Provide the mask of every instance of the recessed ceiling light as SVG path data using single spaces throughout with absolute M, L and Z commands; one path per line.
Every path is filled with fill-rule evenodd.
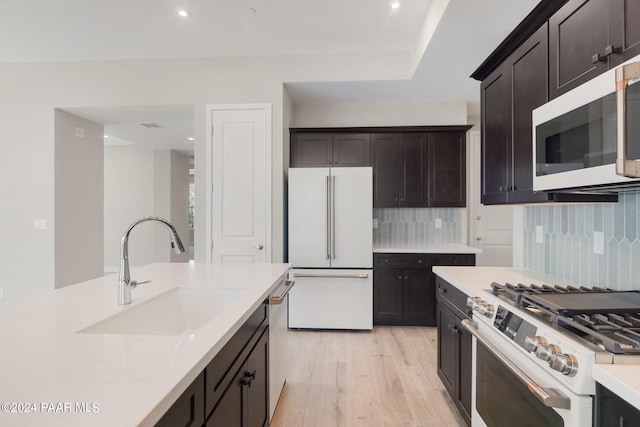
M 179 16 L 185 18 L 190 16 L 189 12 L 183 9 L 180 9 L 176 11 Z
M 188 137 L 187 139 L 190 141 L 194 141 L 196 139 L 193 137 Z
M 390 6 L 392 9 L 396 9 L 400 7 L 400 2 L 395 1 L 390 4 Z

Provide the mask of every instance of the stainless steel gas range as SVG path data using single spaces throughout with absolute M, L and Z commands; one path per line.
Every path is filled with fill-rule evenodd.
M 473 390 L 472 425 L 496 427 L 517 425 L 582 427 L 593 425 L 594 397 L 596 393 L 596 384 L 591 372 L 594 364 L 640 364 L 640 291 L 613 291 L 608 289 L 530 284 L 492 283 L 491 289 L 480 292 L 478 297 L 468 299 L 468 305 L 473 309 L 473 322 L 466 320 L 462 322 L 473 335 Z

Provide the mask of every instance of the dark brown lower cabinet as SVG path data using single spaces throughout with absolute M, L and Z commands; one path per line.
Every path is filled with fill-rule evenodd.
M 382 325 L 431 326 L 435 326 L 435 312 L 432 303 L 433 288 L 429 284 L 428 271 L 415 269 L 408 270 L 394 269 L 381 269 L 374 272 L 374 323 Z
M 208 426 L 231 427 L 266 427 L 268 423 L 268 375 L 269 351 L 268 306 L 265 302 L 258 308 L 231 338 L 203 371 L 183 393 L 156 424 L 156 426 L 177 427 L 195 427 Z
M 451 397 L 465 423 L 470 427 L 471 423 L 472 336 L 462 325 L 462 320 L 469 317 L 466 306 L 466 295 L 445 281 L 438 277 L 437 282 L 438 305 L 437 310 L 438 337 L 437 354 L 437 372 L 446 390 Z
M 436 254 L 414 253 L 401 254 L 393 253 L 375 253 L 374 258 L 374 305 L 373 310 L 374 324 L 379 325 L 414 326 L 436 326 L 436 277 L 431 268 L 436 265 L 447 266 L 475 266 L 475 254 Z
M 236 373 L 229 385 L 220 398 L 211 414 L 207 420 L 206 426 L 235 427 L 263 427 L 268 425 L 268 385 L 267 380 L 268 330 L 265 330 L 243 365 Z
M 198 375 L 198 376 L 176 401 L 160 420 L 156 423 L 156 427 L 199 427 L 203 425 L 204 421 L 204 398 L 205 388 L 204 371 Z

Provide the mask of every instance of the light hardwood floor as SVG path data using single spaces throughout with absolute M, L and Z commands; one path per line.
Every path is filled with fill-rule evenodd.
M 436 359 L 436 328 L 390 327 L 375 327 L 372 332 L 361 332 L 289 331 L 289 370 L 286 384 L 271 423 L 271 427 L 332 427 L 368 426 L 385 427 L 460 426 L 464 425 L 437 376 Z

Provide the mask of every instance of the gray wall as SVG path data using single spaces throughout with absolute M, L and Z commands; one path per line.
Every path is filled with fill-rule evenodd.
M 160 216 L 170 221 L 176 228 L 186 248 L 189 244 L 188 209 L 189 157 L 170 150 L 153 150 L 133 145 L 104 147 L 105 157 L 105 216 L 104 239 L 105 243 L 104 264 L 105 272 L 115 272 L 119 269 L 120 241 L 123 231 L 135 220 L 144 216 Z M 188 262 L 188 253 L 176 254 L 170 249 L 170 238 L 166 228 L 158 223 L 145 222 L 137 226 L 132 232 L 129 245 L 129 256 L 132 267 L 155 262 Z
M 54 178 L 54 108 L 156 105 L 194 105 L 196 196 L 198 206 L 206 206 L 206 114 L 207 104 L 256 103 L 271 103 L 273 107 L 272 146 L 273 169 L 272 186 L 272 251 L 275 261 L 281 261 L 283 250 L 283 112 L 283 81 L 353 80 L 371 80 L 408 78 L 406 67 L 407 53 L 376 54 L 238 58 L 100 61 L 36 64 L 1 64 L 0 69 L 0 116 L 4 119 L 0 131 L 0 140 L 4 141 L 0 165 L 0 203 L 6 227 L 0 228 L 0 240 L 16 244 L 0 246 L 0 257 L 4 262 L 2 287 L 5 301 L 54 288 L 54 211 L 55 201 Z M 206 261 L 205 239 L 196 240 L 196 261 Z M 46 231 L 33 231 L 33 219 L 49 219 L 50 228 Z M 196 236 L 205 232 L 205 215 L 196 215 Z M 15 185 L 19 176 L 20 185 Z
M 619 203 L 551 206 L 530 206 L 524 208 L 523 259 L 524 267 L 587 286 L 609 287 L 615 289 L 640 289 L 640 193 L 620 194 Z M 604 254 L 595 254 L 593 242 L 594 231 L 604 232 Z M 536 226 L 543 226 L 543 243 L 537 243 L 535 239 Z
M 55 287 L 58 288 L 102 276 L 103 270 L 103 126 L 60 110 L 55 110 L 55 146 L 54 155 L 55 173 L 54 177 L 55 187 L 55 225 L 51 221 L 50 226 L 55 226 Z M 76 129 L 83 129 L 84 137 L 76 137 Z M 38 266 L 37 260 L 31 269 Z

